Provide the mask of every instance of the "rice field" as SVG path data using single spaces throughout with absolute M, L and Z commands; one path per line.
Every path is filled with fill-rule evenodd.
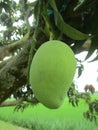
M 88 108 L 87 104 L 82 100 L 79 102 L 79 106 L 78 107 L 74 107 L 70 104 L 69 103 L 67 98 L 66 97 L 64 104 L 58 109 L 54 109 L 56 110 L 49 109 L 45 107 L 41 104 L 39 104 L 35 106 L 30 106 L 24 110 L 24 112 L 19 111 L 17 112 L 12 111 L 15 109 L 12 107 L 8 107 L 0 108 L 0 120 L 2 120 L 10 123 L 16 125 L 26 128 L 29 130 L 88 130 L 86 129 L 93 130 L 98 130 L 98 124 L 97 124 L 94 122 L 87 121 L 83 116 L 83 112 L 85 112 Z

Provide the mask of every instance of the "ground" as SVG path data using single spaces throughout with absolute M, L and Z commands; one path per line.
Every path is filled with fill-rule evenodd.
M 6 122 L 0 121 L 0 130 L 27 130 L 27 129 L 13 125 Z

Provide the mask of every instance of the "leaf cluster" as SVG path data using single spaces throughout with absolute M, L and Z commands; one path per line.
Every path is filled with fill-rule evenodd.
M 75 85 L 73 82 L 67 93 L 68 99 L 69 99 L 69 103 L 71 103 L 73 107 L 77 107 L 76 106 L 78 107 L 80 104 L 79 103 L 81 99 L 85 101 L 88 106 L 88 110 L 85 112 L 83 112 L 84 119 L 85 118 L 88 120 L 97 122 L 98 112 L 98 100 L 95 99 L 93 100 L 92 101 L 91 94 L 94 94 L 91 92 L 92 93 L 86 92 L 78 92 L 75 87 Z

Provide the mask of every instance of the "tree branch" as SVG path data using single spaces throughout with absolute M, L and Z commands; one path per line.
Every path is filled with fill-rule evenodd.
M 22 102 L 23 100 L 23 98 L 20 99 L 12 101 L 6 101 L 0 104 L 0 107 L 5 107 L 14 106 Z
M 2 59 L 6 56 L 9 56 L 13 53 L 18 49 L 23 47 L 26 43 L 28 39 L 29 35 L 30 32 L 28 32 L 23 38 L 11 44 L 7 45 L 4 46 L 0 48 L 0 60 L 4 60 Z
M 2 69 L 5 65 L 16 57 L 17 56 L 14 56 L 10 58 L 1 62 L 0 65 L 0 69 Z
M 15 106 L 22 103 L 24 101 L 25 101 L 32 104 L 37 104 L 39 101 L 35 98 L 30 99 L 32 98 L 27 98 L 25 99 L 21 98 L 16 100 L 10 101 L 6 101 L 2 103 L 1 103 L 0 107 L 4 107 Z
M 26 43 L 24 47 L 18 55 L 12 60 L 3 67 L 0 71 L 0 103 L 1 103 L 6 99 L 17 89 L 23 85 L 25 85 L 27 80 L 27 72 L 28 60 L 29 52 L 31 45 L 30 43 L 32 42 L 28 40 L 27 42 L 26 40 Z

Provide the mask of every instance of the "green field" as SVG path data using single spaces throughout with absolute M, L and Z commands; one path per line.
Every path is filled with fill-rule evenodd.
M 83 116 L 83 112 L 85 112 L 88 108 L 86 104 L 83 100 L 81 100 L 78 107 L 74 107 L 70 104 L 69 103 L 67 97 L 64 103 L 60 108 L 55 110 L 49 109 L 40 104 L 39 104 L 35 106 L 31 106 L 24 110 L 24 112 L 18 111 L 20 112 L 13 112 L 14 107 L 10 107 L 0 108 L 0 120 L 7 121 L 13 124 L 21 126 L 29 129 L 30 130 L 88 130 L 98 130 L 98 125 L 93 122 L 87 121 Z

